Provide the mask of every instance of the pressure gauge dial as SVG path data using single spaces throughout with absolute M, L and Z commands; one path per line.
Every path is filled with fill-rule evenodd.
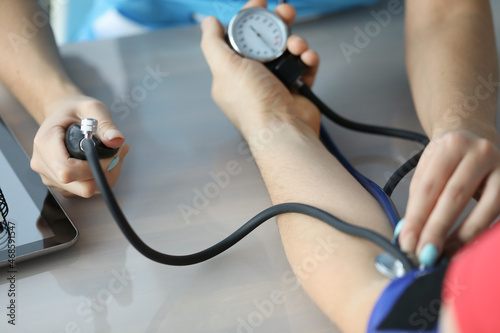
M 234 50 L 243 56 L 257 60 L 261 62 L 268 62 L 279 58 L 286 50 L 286 44 L 289 33 L 288 28 L 278 15 L 268 9 L 261 7 L 252 7 L 243 10 L 233 17 L 229 24 L 227 33 L 230 44 Z

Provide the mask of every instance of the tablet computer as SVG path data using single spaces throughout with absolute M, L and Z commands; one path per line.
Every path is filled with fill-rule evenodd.
M 11 265 L 23 260 L 69 247 L 78 240 L 78 231 L 63 210 L 49 189 L 42 182 L 40 176 L 30 168 L 30 160 L 1 117 L 0 118 L 0 250 L 0 266 Z

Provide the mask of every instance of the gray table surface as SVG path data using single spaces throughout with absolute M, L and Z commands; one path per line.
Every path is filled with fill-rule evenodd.
M 211 75 L 199 47 L 200 32 L 198 27 L 185 27 L 125 38 L 67 45 L 61 49 L 65 64 L 71 76 L 84 92 L 105 102 L 111 108 L 116 125 L 124 132 L 131 149 L 125 161 L 120 181 L 113 189 L 133 226 L 148 244 L 158 250 L 178 254 L 200 250 L 223 238 L 255 214 L 271 204 L 257 167 L 248 153 L 240 148 L 242 137 L 210 99 Z M 335 328 L 296 283 L 285 257 L 275 223 L 269 221 L 228 252 L 208 262 L 190 267 L 170 267 L 157 264 L 143 257 L 129 245 L 115 224 L 99 196 L 89 200 L 59 198 L 82 236 L 75 247 L 19 264 L 18 283 L 18 325 L 13 329 L 4 318 L 0 320 L 0 332 L 336 332 Z M 370 7 L 296 24 L 292 30 L 306 38 L 323 60 L 314 91 L 328 104 L 350 119 L 377 124 L 421 131 L 413 107 L 404 64 L 404 14 L 392 15 L 390 23 L 371 38 L 370 43 L 347 61 L 341 50 L 341 43 L 354 44 L 355 28 L 364 29 L 367 23 L 374 22 Z M 334 140 L 357 168 L 379 184 L 383 184 L 397 167 L 419 148 L 416 144 L 351 132 L 332 124 L 326 124 Z M 37 125 L 14 99 L 4 90 L 0 89 L 0 111 L 30 155 Z M 231 164 L 237 163 L 242 171 L 214 190 L 212 198 L 200 199 L 199 193 L 213 181 L 213 175 L 225 170 Z M 153 90 L 143 88 L 143 78 L 156 67 L 167 74 Z M 409 181 L 405 179 L 393 195 L 399 211 L 404 212 Z M 180 209 L 198 204 L 198 215 L 183 216 Z M 6 297 L 7 287 L 3 277 L 0 283 L 0 300 Z M 492 1 L 496 18 L 500 21 L 500 1 Z M 388 5 L 383 1 L 374 10 L 384 10 Z M 497 41 L 500 45 L 500 25 L 496 23 Z M 275 294 L 283 291 L 285 298 L 276 300 Z

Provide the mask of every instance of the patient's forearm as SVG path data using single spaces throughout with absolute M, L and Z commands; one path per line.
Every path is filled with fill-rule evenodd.
M 0 79 L 6 86 L 25 107 L 40 124 L 51 109 L 51 104 L 64 94 L 78 93 L 79 91 L 71 82 L 64 71 L 49 23 L 48 16 L 37 6 L 37 1 L 29 0 L 1 0 L 0 5 L 0 49 Z
M 378 204 L 327 151 L 310 128 L 299 123 L 293 125 L 278 122 L 254 130 L 246 136 L 270 194 L 273 204 L 289 202 L 305 203 L 325 210 L 345 221 L 377 231 L 390 239 L 392 232 L 390 226 Z M 324 223 L 303 215 L 288 214 L 278 217 L 278 223 L 285 250 L 290 263 L 308 293 L 324 312 L 346 332 L 361 332 L 365 330 L 368 318 L 374 303 L 387 281 L 374 268 L 374 258 L 380 250 L 367 242 L 341 233 Z M 315 270 L 308 270 L 305 276 L 301 270 L 307 262 L 315 258 L 315 252 L 322 241 L 331 245 L 332 250 L 326 258 L 316 259 L 318 266 Z M 258 140 L 265 136 L 267 141 Z

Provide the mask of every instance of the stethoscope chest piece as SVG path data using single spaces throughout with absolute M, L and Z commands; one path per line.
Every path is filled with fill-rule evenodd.
M 387 253 L 381 253 L 376 257 L 375 262 L 375 266 L 378 271 L 385 276 L 391 279 L 399 278 L 406 274 L 406 271 L 402 263 L 397 259 L 391 255 Z

